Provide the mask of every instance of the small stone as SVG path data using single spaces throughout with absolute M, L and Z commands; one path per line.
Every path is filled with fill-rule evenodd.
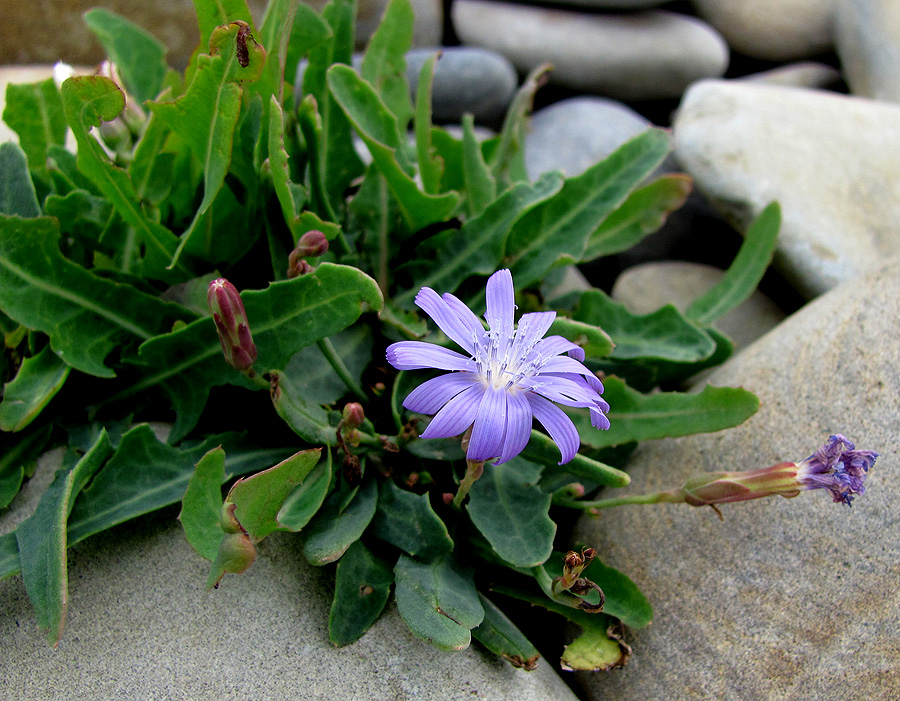
M 432 96 L 432 118 L 435 123 L 459 123 L 464 114 L 471 113 L 478 123 L 495 124 L 501 122 L 518 86 L 518 79 L 515 68 L 507 58 L 493 51 L 469 47 L 445 47 L 429 49 L 415 49 L 406 54 L 407 74 L 414 100 L 420 72 L 425 61 L 436 51 L 441 50 L 441 58 L 436 62 Z
M 722 37 L 707 24 L 695 18 L 660 10 L 628 14 L 592 14 L 481 0 L 456 0 L 451 7 L 454 27 L 462 43 L 491 49 L 505 55 L 523 73 L 547 62 L 554 65 L 550 80 L 563 86 L 626 100 L 635 100 L 676 97 L 694 80 L 723 75 L 728 63 L 728 49 Z
M 838 4 L 836 27 L 836 48 L 852 93 L 865 97 L 900 103 L 900 6 L 895 0 L 844 0 Z
M 809 61 L 793 63 L 757 73 L 742 76 L 740 80 L 783 86 L 816 89 L 832 88 L 839 84 L 842 78 L 841 72 L 830 65 Z
M 570 6 L 577 6 L 599 10 L 639 10 L 656 7 L 664 4 L 670 0 L 547 0 L 553 4 L 558 4 Z
M 900 412 L 900 336 L 897 331 L 900 267 L 894 261 L 815 300 L 730 360 L 709 378 L 715 386 L 742 386 L 760 396 L 761 409 L 741 426 L 721 432 L 641 443 L 629 462 L 630 487 L 604 492 L 605 497 L 676 488 L 694 473 L 750 469 L 807 458 L 833 433 L 843 433 L 859 447 L 881 453 L 866 482 L 867 492 L 848 508 L 816 490 L 788 499 L 777 497 L 721 506 L 724 523 L 710 510 L 680 504 L 618 507 L 601 511 L 600 519 L 581 517 L 572 540 L 597 548 L 604 563 L 620 569 L 633 578 L 655 607 L 654 623 L 641 631 L 626 631 L 625 640 L 635 651 L 628 667 L 610 674 L 580 676 L 587 699 L 822 699 L 827 701 L 900 698 L 900 602 L 897 585 L 900 539 L 897 517 L 900 483 L 897 479 L 897 417 Z
M 570 177 L 581 174 L 589 167 L 602 160 L 627 141 L 652 127 L 652 123 L 629 107 L 617 101 L 595 97 L 576 97 L 562 100 L 535 112 L 532 117 L 531 128 L 525 141 L 525 159 L 529 178 L 535 180 L 543 173 L 550 170 L 559 170 Z
M 700 15 L 722 33 L 732 48 L 751 57 L 775 61 L 786 61 L 809 57 L 827 51 L 833 45 L 832 28 L 835 0 L 693 0 L 694 7 Z
M 786 279 L 806 298 L 811 298 L 843 282 L 866 274 L 891 255 L 900 254 L 900 239 L 896 235 L 900 212 L 900 106 L 821 91 L 758 84 L 742 81 L 705 81 L 691 87 L 683 99 L 674 124 L 675 154 L 702 193 L 742 232 L 770 201 L 780 201 L 784 219 L 774 262 Z
M 617 278 L 612 291 L 612 298 L 625 304 L 633 314 L 648 314 L 667 304 L 673 304 L 682 312 L 697 298 L 722 280 L 725 271 L 703 264 L 675 261 L 646 263 L 628 269 Z M 773 301 L 757 290 L 746 300 L 714 324 L 716 328 L 730 337 L 738 348 L 743 348 L 775 327 L 784 320 L 785 315 Z

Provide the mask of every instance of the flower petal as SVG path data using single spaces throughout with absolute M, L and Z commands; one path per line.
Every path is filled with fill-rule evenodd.
M 595 377 L 593 372 L 591 371 L 580 362 L 568 356 L 553 356 L 544 362 L 539 371 L 540 374 L 546 373 L 568 373 L 590 377 Z
M 512 362 L 517 362 L 527 356 L 535 345 L 544 335 L 552 324 L 556 317 L 556 311 L 536 312 L 523 314 L 519 320 L 512 346 L 509 351 L 508 356 Z
M 579 376 L 568 377 L 546 374 L 541 374 L 534 377 L 520 380 L 519 386 L 541 395 L 553 401 L 574 407 L 594 407 L 608 409 L 608 405 L 590 385 Z
M 475 355 L 475 342 L 478 336 L 474 336 L 471 330 L 435 291 L 427 287 L 423 287 L 416 296 L 415 303 L 432 318 L 440 329 L 451 339 L 473 356 Z
M 580 437 L 573 423 L 565 413 L 551 402 L 537 395 L 528 393 L 526 397 L 532 409 L 535 418 L 541 423 L 561 451 L 561 460 L 559 464 L 568 463 L 575 455 L 580 445 Z
M 505 343 L 512 338 L 514 319 L 515 304 L 513 283 L 511 273 L 507 268 L 493 274 L 489 279 L 486 286 L 486 304 L 487 308 L 485 318 L 489 325 L 492 332 L 496 334 L 502 339 L 506 339 Z M 505 345 L 500 351 L 505 353 Z
M 583 348 L 561 336 L 556 335 L 549 336 L 539 341 L 534 348 L 528 359 L 531 360 L 539 358 L 543 359 L 552 357 L 564 352 L 568 352 L 570 356 L 580 361 L 584 361 L 585 357 L 585 353 Z
M 461 434 L 472 425 L 475 420 L 481 404 L 485 386 L 479 383 L 464 390 L 449 400 L 446 404 L 434 417 L 425 431 L 421 434 L 421 438 L 446 438 Z
M 528 400 L 525 392 L 514 391 L 508 393 L 506 431 L 499 459 L 493 464 L 501 464 L 517 456 L 526 446 L 530 438 L 533 417 L 531 405 Z
M 475 375 L 465 372 L 454 372 L 431 379 L 423 383 L 410 392 L 404 401 L 403 406 L 412 411 L 424 414 L 434 414 L 452 398 L 478 381 Z
M 445 293 L 441 297 L 451 310 L 455 312 L 461 323 L 466 326 L 470 336 L 476 338 L 476 347 L 486 345 L 486 332 L 481 321 L 469 307 L 456 297 L 449 293 Z
M 508 395 L 505 389 L 499 389 L 488 385 L 478 409 L 467 451 L 467 458 L 473 460 L 485 460 L 500 456 L 507 427 L 507 407 Z
M 402 341 L 390 345 L 386 353 L 387 359 L 396 369 L 403 370 L 430 368 L 449 370 L 476 371 L 476 366 L 474 361 L 458 353 L 433 344 L 416 341 Z

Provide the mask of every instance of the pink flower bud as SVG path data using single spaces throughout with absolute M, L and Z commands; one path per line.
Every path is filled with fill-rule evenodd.
M 354 429 L 362 425 L 365 418 L 364 410 L 360 404 L 356 402 L 352 402 L 345 405 L 342 415 L 345 428 Z
M 257 359 L 257 350 L 252 338 L 244 307 L 239 294 L 234 286 L 225 279 L 221 278 L 211 282 L 208 289 L 208 304 L 213 316 L 226 361 L 232 367 L 241 371 L 248 371 Z
M 329 245 L 325 235 L 319 230 L 310 230 L 300 237 L 297 245 L 289 257 L 288 278 L 294 278 L 311 272 L 313 268 L 306 260 L 306 258 L 316 258 L 328 251 Z

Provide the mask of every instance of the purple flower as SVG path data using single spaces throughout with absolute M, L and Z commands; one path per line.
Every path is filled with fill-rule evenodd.
M 466 356 L 430 343 L 411 341 L 393 343 L 387 350 L 387 360 L 399 370 L 431 368 L 452 371 L 423 383 L 407 396 L 403 405 L 412 411 L 435 415 L 421 438 L 443 438 L 459 435 L 471 428 L 466 457 L 474 461 L 498 458 L 495 464 L 506 462 L 522 452 L 529 440 L 533 417 L 542 424 L 561 451 L 561 464 L 572 460 L 581 442 L 573 422 L 552 402 L 589 409 L 593 427 L 607 430 L 609 405 L 600 397 L 604 386 L 584 364 L 584 349 L 560 336 L 543 337 L 556 317 L 556 312 L 525 313 L 514 328 L 514 289 L 510 270 L 500 270 L 487 281 L 487 332 L 476 315 L 451 293 L 441 296 L 426 286 L 416 296 L 416 304 L 423 309 L 446 335 L 466 351 Z
M 856 450 L 855 445 L 840 434 L 830 436 L 827 442 L 812 455 L 802 462 L 797 464 L 797 478 L 804 489 L 824 488 L 829 491 L 834 501 L 850 505 L 854 497 L 865 494 L 864 482 L 869 469 L 874 463 L 877 457 L 877 452 L 866 450 Z

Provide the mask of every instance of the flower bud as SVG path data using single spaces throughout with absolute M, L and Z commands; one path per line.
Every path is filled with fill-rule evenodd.
M 233 285 L 221 277 L 211 282 L 208 289 L 208 304 L 213 316 L 226 361 L 232 367 L 241 371 L 248 371 L 257 359 L 257 350 L 252 338 L 244 307 L 239 294 Z
M 350 429 L 355 429 L 362 425 L 365 418 L 364 410 L 360 404 L 356 402 L 350 402 L 345 405 L 342 413 L 344 426 Z
M 319 257 L 329 250 L 329 245 L 325 236 L 321 231 L 311 230 L 301 236 L 296 247 L 289 256 L 289 263 L 287 275 L 291 279 L 311 272 L 314 268 L 304 259 Z

